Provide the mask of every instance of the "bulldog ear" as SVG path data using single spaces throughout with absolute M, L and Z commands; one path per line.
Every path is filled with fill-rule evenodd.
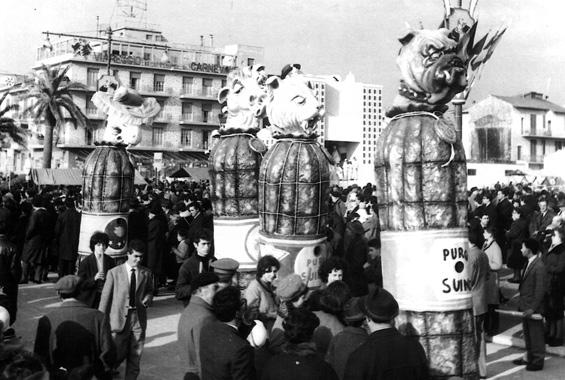
M 218 96 L 218 102 L 221 104 L 225 103 L 230 90 L 229 89 L 228 87 L 224 87 L 219 91 Z
M 415 31 L 411 30 L 407 33 L 407 34 L 400 38 L 399 37 L 399 42 L 403 45 L 405 45 L 411 41 L 414 37 L 415 35 Z

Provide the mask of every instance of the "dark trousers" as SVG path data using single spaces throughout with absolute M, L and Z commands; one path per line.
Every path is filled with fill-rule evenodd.
M 488 304 L 488 311 L 485 317 L 485 330 L 486 334 L 492 336 L 498 334 L 499 324 L 499 315 L 495 310 L 500 306 L 498 305 Z
M 545 350 L 544 329 L 543 320 L 535 320 L 528 318 L 522 318 L 524 337 L 527 353 L 527 360 L 528 364 L 535 366 L 543 367 L 544 364 Z

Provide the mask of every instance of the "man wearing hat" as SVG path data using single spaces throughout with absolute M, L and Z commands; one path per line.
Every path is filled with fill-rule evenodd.
M 344 319 L 346 323 L 344 330 L 340 332 L 332 338 L 326 356 L 326 361 L 333 367 L 340 379 L 343 379 L 345 374 L 345 366 L 350 355 L 366 341 L 368 336 L 366 331 L 362 326 L 365 319 L 365 316 L 359 306 L 359 297 L 352 297 L 346 304 L 344 308 Z
M 364 313 L 370 334 L 366 342 L 351 354 L 347 362 L 344 379 L 349 380 L 371 380 L 402 379 L 411 380 L 428 379 L 429 377 L 426 355 L 421 345 L 413 339 L 401 335 L 394 326 L 394 318 L 398 315 L 399 309 L 398 303 L 390 293 L 382 288 L 378 288 L 358 300 L 358 306 Z
M 237 271 L 239 267 L 239 262 L 233 259 L 229 258 L 222 258 L 211 263 L 211 267 L 213 268 L 213 272 L 219 277 L 219 282 L 220 288 L 224 288 L 228 286 L 239 286 L 239 272 Z
M 180 352 L 180 357 L 186 360 L 187 372 L 186 378 L 192 378 L 196 379 L 200 377 L 200 368 L 199 351 L 200 333 L 203 325 L 208 322 L 216 320 L 211 307 L 213 298 L 218 288 L 219 277 L 214 273 L 210 272 L 204 272 L 196 276 L 191 282 L 192 296 L 188 305 L 181 314 L 178 325 L 178 340 Z
M 62 372 L 71 378 L 73 372 L 87 373 L 95 376 L 99 379 L 112 379 L 110 370 L 115 360 L 115 349 L 112 339 L 108 322 L 103 313 L 86 305 L 77 299 L 81 286 L 81 277 L 73 275 L 67 275 L 58 280 L 54 287 L 62 301 L 60 305 L 39 319 L 35 341 L 34 352 L 39 355 L 51 374 Z

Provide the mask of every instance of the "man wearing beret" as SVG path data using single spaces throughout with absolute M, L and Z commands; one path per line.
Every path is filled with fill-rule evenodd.
M 144 345 L 147 322 L 147 307 L 151 304 L 153 297 L 153 276 L 150 271 L 139 264 L 145 252 L 145 244 L 139 240 L 132 240 L 129 244 L 126 263 L 113 268 L 108 272 L 102 293 L 99 308 L 109 319 L 113 338 L 116 345 L 118 365 L 126 358 L 126 365 L 125 380 L 136 379 L 140 371 L 140 360 Z
M 112 339 L 109 324 L 103 313 L 88 306 L 76 298 L 81 289 L 81 277 L 73 275 L 68 275 L 61 278 L 54 286 L 62 300 L 61 304 L 39 320 L 36 334 L 34 352 L 40 356 L 54 379 L 59 375 L 70 378 L 80 375 L 90 375 L 81 378 L 89 378 L 93 375 L 100 379 L 112 379 L 110 370 L 115 360 L 115 349 Z
M 389 379 L 404 380 L 412 380 L 429 379 L 427 360 L 423 347 L 415 340 L 401 335 L 394 326 L 394 318 L 398 315 L 399 307 L 393 296 L 383 288 L 377 288 L 367 295 L 359 299 L 359 308 L 363 311 L 370 333 L 367 341 L 351 354 L 347 362 L 344 376 L 344 380 L 385 380 Z
M 210 272 L 205 272 L 198 275 L 192 280 L 191 287 L 193 293 L 188 305 L 181 314 L 178 325 L 178 340 L 180 351 L 180 357 L 186 360 L 187 372 L 184 379 L 197 379 L 201 376 L 200 369 L 199 351 L 200 333 L 203 325 L 208 322 L 216 320 L 211 307 L 213 298 L 218 288 L 219 277 L 215 274 Z

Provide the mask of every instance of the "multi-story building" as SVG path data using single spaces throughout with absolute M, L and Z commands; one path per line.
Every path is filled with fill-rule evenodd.
M 164 167 L 184 165 L 195 166 L 205 165 L 213 131 L 219 127 L 222 111 L 217 99 L 218 90 L 226 84 L 226 74 L 232 67 L 252 64 L 263 59 L 263 48 L 243 45 L 232 45 L 221 48 L 214 47 L 212 41 L 206 42 L 202 36 L 200 45 L 189 45 L 169 42 L 161 32 L 153 28 L 128 26 L 115 29 L 111 35 L 111 44 L 108 38 L 51 33 L 47 34 L 47 42 L 37 50 L 36 70 L 42 65 L 70 65 L 68 75 L 70 80 L 85 84 L 88 88 L 73 92 L 75 103 L 86 113 L 91 129 L 75 128 L 69 122 L 62 128 L 53 155 L 53 167 L 67 168 L 81 166 L 96 141 L 102 136 L 106 117 L 99 112 L 91 101 L 92 96 L 97 89 L 99 78 L 108 71 L 123 84 L 137 90 L 143 96 L 156 98 L 162 109 L 151 126 L 142 126 L 142 139 L 140 144 L 130 149 L 142 174 L 150 174 L 155 152 L 162 152 Z M 42 141 L 32 138 L 32 166 L 40 166 Z M 76 53 L 77 42 L 83 45 L 87 42 L 92 51 L 89 55 L 83 56 Z
M 467 108 L 464 114 L 463 133 L 463 139 L 466 153 L 469 164 L 469 177 L 471 181 L 473 176 L 483 176 L 494 167 L 500 168 L 499 173 L 511 173 L 513 169 L 521 169 L 525 172 L 543 174 L 544 163 L 544 157 L 562 149 L 565 144 L 565 108 L 549 101 L 543 94 L 536 92 L 530 92 L 525 94 L 516 96 L 489 96 L 485 99 Z M 499 175 L 498 181 L 504 182 L 504 176 Z
M 369 182 L 374 183 L 374 158 L 376 151 L 376 143 L 384 124 L 384 114 L 382 104 L 382 86 L 357 82 L 351 72 L 342 81 L 334 76 L 306 75 L 310 82 L 317 98 L 323 105 L 325 112 L 324 116 L 319 122 L 317 128 L 319 142 L 324 145 L 337 165 L 338 175 L 341 180 L 342 186 L 355 183 L 362 184 Z M 269 148 L 274 141 L 266 131 L 261 131 L 259 136 Z

